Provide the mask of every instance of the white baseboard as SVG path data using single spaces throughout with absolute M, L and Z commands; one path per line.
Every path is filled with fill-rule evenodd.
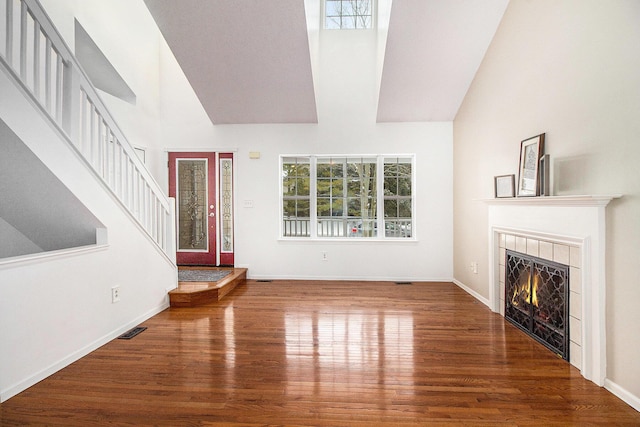
M 455 279 L 452 279 L 452 282 L 469 294 L 485 305 L 490 308 L 490 304 L 489 300 L 478 293 L 461 282 Z
M 271 275 L 253 274 L 249 272 L 247 274 L 247 279 L 254 280 L 294 280 L 325 281 L 381 281 L 394 282 L 399 281 L 422 282 L 452 282 L 451 278 L 426 278 L 404 277 L 392 277 L 370 276 L 353 276 L 349 277 L 345 276 L 300 276 L 278 275 Z
M 20 382 L 0 391 L 0 403 L 5 401 L 32 386 L 83 357 L 114 339 L 121 335 L 125 332 L 168 308 L 170 304 L 167 297 L 165 302 L 117 329 L 103 336 L 84 347 L 76 351 Z
M 640 412 L 640 397 L 636 396 L 624 388 L 619 385 L 608 379 L 605 379 L 604 386 L 605 388 L 629 405 L 637 411 Z

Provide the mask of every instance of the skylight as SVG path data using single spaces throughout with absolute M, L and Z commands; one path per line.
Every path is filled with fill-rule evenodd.
M 374 0 L 325 0 L 325 29 L 368 29 L 372 27 L 373 14 L 372 13 L 373 6 L 372 4 Z

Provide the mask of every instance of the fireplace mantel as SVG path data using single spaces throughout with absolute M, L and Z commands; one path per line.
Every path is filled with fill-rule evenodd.
M 601 386 L 603 385 L 606 373 L 606 318 L 605 314 L 606 284 L 606 207 L 612 200 L 622 197 L 619 193 L 612 195 L 586 195 L 500 198 L 477 200 L 485 203 L 488 209 L 489 253 L 489 279 L 490 285 L 489 305 L 493 311 L 500 312 L 500 234 L 505 233 L 518 236 L 522 239 L 534 239 L 574 247 L 581 254 L 579 263 L 582 267 L 579 271 L 582 290 L 580 296 L 581 314 L 581 330 L 572 332 L 578 334 L 581 345 L 580 369 L 583 376 Z
M 491 205 L 529 205 L 542 206 L 546 205 L 551 206 L 605 206 L 612 200 L 622 197 L 619 193 L 612 195 L 586 195 L 564 196 L 520 197 L 504 198 L 482 199 L 481 201 Z

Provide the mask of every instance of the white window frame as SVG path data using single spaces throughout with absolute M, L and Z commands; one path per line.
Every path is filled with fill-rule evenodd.
M 315 155 L 303 154 L 288 154 L 280 155 L 278 175 L 279 185 L 279 239 L 288 241 L 295 240 L 308 242 L 315 240 L 336 242 L 337 241 L 355 241 L 364 242 L 381 241 L 404 242 L 417 240 L 416 213 L 416 202 L 417 198 L 416 183 L 416 154 L 389 154 L 319 154 Z M 317 225 L 317 160 L 330 157 L 341 158 L 375 158 L 377 166 L 376 175 L 376 226 L 379 231 L 375 237 L 361 237 L 357 236 L 343 237 L 318 236 Z M 384 220 L 384 162 L 385 158 L 405 158 L 410 159 L 411 167 L 411 237 L 386 237 Z M 284 194 L 282 174 L 284 159 L 293 157 L 298 158 L 308 158 L 310 166 L 310 231 L 309 236 L 290 236 L 284 235 Z
M 377 24 L 376 14 L 377 8 L 377 0 L 370 0 L 370 21 L 368 27 L 357 27 L 353 28 L 341 26 L 337 28 L 327 26 L 327 0 L 322 0 L 321 5 L 322 5 L 321 18 L 322 19 L 321 26 L 322 30 L 370 30 L 376 28 Z M 346 15 L 348 16 L 352 16 L 359 17 L 368 15 Z M 342 19 L 343 15 L 337 15 Z M 343 1 L 350 1 L 348 0 L 340 0 Z

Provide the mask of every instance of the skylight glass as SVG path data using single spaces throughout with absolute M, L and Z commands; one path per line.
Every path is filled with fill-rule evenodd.
M 372 6 L 373 0 L 325 0 L 325 29 L 368 29 L 372 27 Z

